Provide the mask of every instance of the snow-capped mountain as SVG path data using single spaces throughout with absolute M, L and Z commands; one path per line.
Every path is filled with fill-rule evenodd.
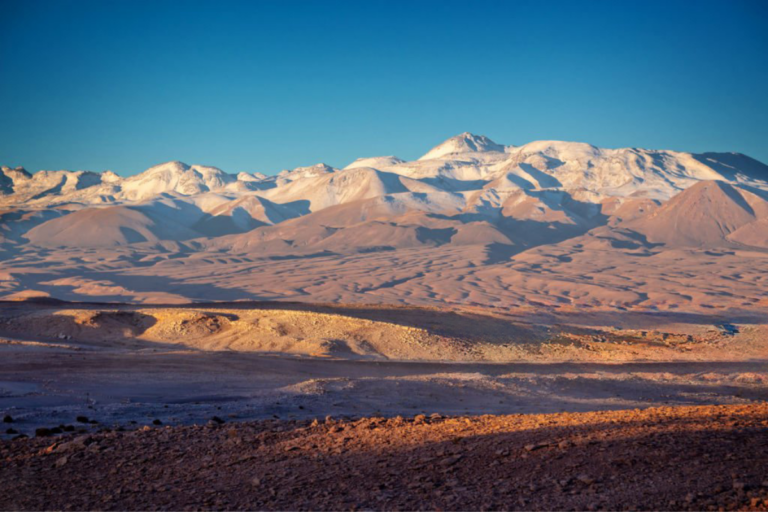
M 604 149 L 578 142 L 538 141 L 518 146 L 498 144 L 484 136 L 463 133 L 444 141 L 413 162 L 392 156 L 359 158 L 342 169 L 320 164 L 283 171 L 271 176 L 255 173 L 229 174 L 215 167 L 167 162 L 125 179 L 111 172 L 42 171 L 32 174 L 21 168 L 0 167 L 0 227 L 4 243 L 62 246 L 125 245 L 166 240 L 183 241 L 199 238 L 201 243 L 219 247 L 290 251 L 299 246 L 325 250 L 331 242 L 347 247 L 409 246 L 415 244 L 472 243 L 507 243 L 528 246 L 573 236 L 603 225 L 616 225 L 644 215 L 690 187 L 703 182 L 719 182 L 759 198 L 768 191 L 768 166 L 737 153 L 690 153 L 632 148 Z M 750 231 L 760 226 L 761 214 L 749 221 Z M 759 235 L 733 235 L 742 240 L 759 240 Z
M 467 153 L 504 152 L 507 148 L 494 142 L 485 136 L 464 132 L 456 136 L 450 138 L 432 149 L 418 160 L 444 159 Z

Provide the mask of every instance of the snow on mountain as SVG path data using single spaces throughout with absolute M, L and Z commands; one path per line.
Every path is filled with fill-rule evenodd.
M 405 161 L 395 156 L 380 156 L 382 157 L 359 158 L 344 168 L 345 170 L 363 167 L 368 167 L 385 171 L 400 164 L 405 163 Z
M 680 152 L 646 150 L 633 148 L 617 149 L 600 149 L 588 144 L 553 141 L 537 141 L 510 150 L 508 160 L 499 168 L 501 173 L 513 171 L 537 172 L 538 176 L 549 175 L 547 187 L 554 186 L 570 191 L 582 190 L 593 193 L 595 200 L 612 196 L 640 196 L 665 200 L 682 190 L 702 180 L 729 180 L 716 170 L 716 165 L 706 165 L 695 155 Z M 729 160 L 752 164 L 749 157 L 740 156 L 729 156 Z M 745 174 L 738 174 L 740 179 L 750 180 Z M 717 156 L 712 156 L 710 162 L 717 164 Z
M 27 182 L 32 176 L 22 167 L 12 168 L 5 166 L 0 166 L 0 195 L 9 195 L 14 193 L 18 184 Z
M 75 194 L 82 190 L 103 185 L 102 181 L 105 176 L 101 174 L 84 171 L 40 171 L 32 175 L 22 168 L 10 169 L 3 166 L 0 181 L 0 205 L 19 204 L 32 204 L 37 203 L 46 204 L 51 198 L 71 194 Z M 107 193 L 112 192 L 112 186 L 107 182 L 100 191 Z M 111 181 L 111 176 L 107 175 L 107 179 Z
M 306 176 L 301 179 L 296 179 L 274 189 L 269 190 L 259 193 L 271 200 L 280 203 L 306 202 L 311 212 L 339 204 L 390 194 L 402 192 L 432 192 L 438 190 L 428 184 L 392 173 L 385 172 L 370 168 L 354 168 L 346 170 L 330 172 L 312 176 Z
M 193 226 L 194 229 L 208 236 L 218 236 L 228 234 L 247 232 L 257 227 L 276 224 L 300 216 L 304 213 L 301 209 L 275 203 L 264 198 L 253 195 L 249 195 L 223 203 L 213 209 Z
M 128 200 L 144 200 L 168 192 L 176 192 L 180 194 L 189 196 L 205 192 L 223 189 L 228 184 L 233 182 L 237 179 L 217 168 L 196 165 L 190 166 L 178 161 L 173 161 L 155 166 L 138 175 L 124 180 L 121 185 L 123 197 Z
M 506 147 L 498 144 L 486 137 L 465 132 L 456 136 L 450 138 L 432 149 L 418 160 L 427 160 L 447 157 L 464 153 L 504 152 Z
M 137 241 L 182 240 L 197 237 L 221 237 L 230 240 L 221 247 L 277 247 L 288 250 L 300 242 L 307 248 L 339 229 L 372 222 L 378 237 L 390 233 L 406 244 L 444 239 L 424 235 L 426 229 L 450 229 L 454 234 L 448 240 L 477 243 L 509 240 L 525 245 L 585 232 L 601 224 L 622 225 L 637 222 L 638 230 L 671 243 L 677 234 L 664 239 L 659 230 L 672 233 L 681 226 L 687 226 L 685 209 L 672 210 L 673 199 L 700 183 L 710 183 L 706 197 L 736 197 L 722 188 L 730 183 L 753 209 L 768 188 L 768 166 L 738 153 L 690 153 L 632 148 L 605 149 L 582 143 L 557 141 L 536 141 L 520 146 L 502 146 L 483 136 L 463 133 L 441 143 L 418 160 L 407 162 L 391 156 L 358 159 L 341 170 L 322 164 L 286 170 L 272 176 L 246 173 L 229 174 L 215 167 L 167 162 L 125 179 L 111 172 L 43 171 L 32 174 L 21 168 L 0 167 L 0 233 L 16 244 L 26 232 L 32 242 L 121 245 Z M 759 216 L 731 228 L 723 237 L 733 242 L 759 244 L 768 221 Z M 736 213 L 729 207 L 698 219 L 703 225 L 723 215 L 722 223 Z M 648 217 L 652 211 L 661 218 L 676 218 L 657 229 Z M 406 222 L 413 228 L 402 231 L 381 224 Z M 690 204 L 722 204 L 728 201 L 700 198 Z M 244 237 L 234 245 L 231 237 Z
M 254 173 L 250 174 L 245 172 L 240 172 L 237 176 L 237 180 L 245 182 L 257 182 L 262 181 L 268 177 L 262 173 Z
M 323 163 L 319 163 L 311 166 L 303 167 L 299 167 L 292 170 L 284 170 L 277 174 L 275 181 L 279 187 L 280 186 L 302 179 L 313 178 L 336 172 L 336 169 Z

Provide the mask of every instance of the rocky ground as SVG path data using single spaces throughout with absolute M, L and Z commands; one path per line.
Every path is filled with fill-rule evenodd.
M 0 510 L 99 509 L 111 510 L 184 509 L 464 510 L 468 509 L 589 510 L 676 509 L 693 510 L 768 510 L 768 403 L 742 405 L 660 408 L 606 412 L 495 416 L 334 419 L 307 421 L 212 422 L 204 426 L 144 427 L 134 431 L 109 430 L 86 434 L 77 433 L 0 442 Z

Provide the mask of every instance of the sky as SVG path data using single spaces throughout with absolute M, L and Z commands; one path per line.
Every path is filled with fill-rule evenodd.
M 111 170 L 127 176 L 168 160 L 216 166 L 228 172 L 275 172 L 322 162 L 341 168 L 360 156 L 393 155 L 413 160 L 450 136 L 466 131 L 487 136 L 499 143 L 518 145 L 540 139 L 588 142 L 601 147 L 638 147 L 687 151 L 738 151 L 768 163 L 768 1 L 651 0 L 515 1 L 336 1 L 51 0 L 0 0 L 0 164 L 38 169 Z

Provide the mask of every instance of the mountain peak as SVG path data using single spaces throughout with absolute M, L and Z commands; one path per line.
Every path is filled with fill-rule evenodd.
M 264 174 L 259 172 L 250 173 L 244 172 L 240 172 L 237 176 L 237 180 L 245 182 L 257 182 L 262 181 L 268 177 Z
M 378 157 L 373 157 L 359 158 L 344 168 L 345 170 L 362 167 L 369 167 L 378 169 L 380 168 L 384 169 L 404 163 L 403 160 L 395 156 L 380 156 Z
M 432 149 L 418 160 L 425 160 L 444 157 L 451 154 L 473 152 L 505 152 L 505 147 L 496 143 L 484 135 L 476 135 L 468 132 L 464 132 L 460 134 L 450 138 Z
M 151 167 L 143 173 L 150 173 L 167 171 L 178 172 L 184 172 L 191 168 L 190 166 L 181 161 L 175 160 L 165 162 Z
M 304 178 L 315 177 L 335 172 L 336 169 L 322 162 L 310 166 L 302 167 L 298 167 L 292 170 L 283 170 L 276 176 L 280 179 L 292 181 L 297 179 Z

